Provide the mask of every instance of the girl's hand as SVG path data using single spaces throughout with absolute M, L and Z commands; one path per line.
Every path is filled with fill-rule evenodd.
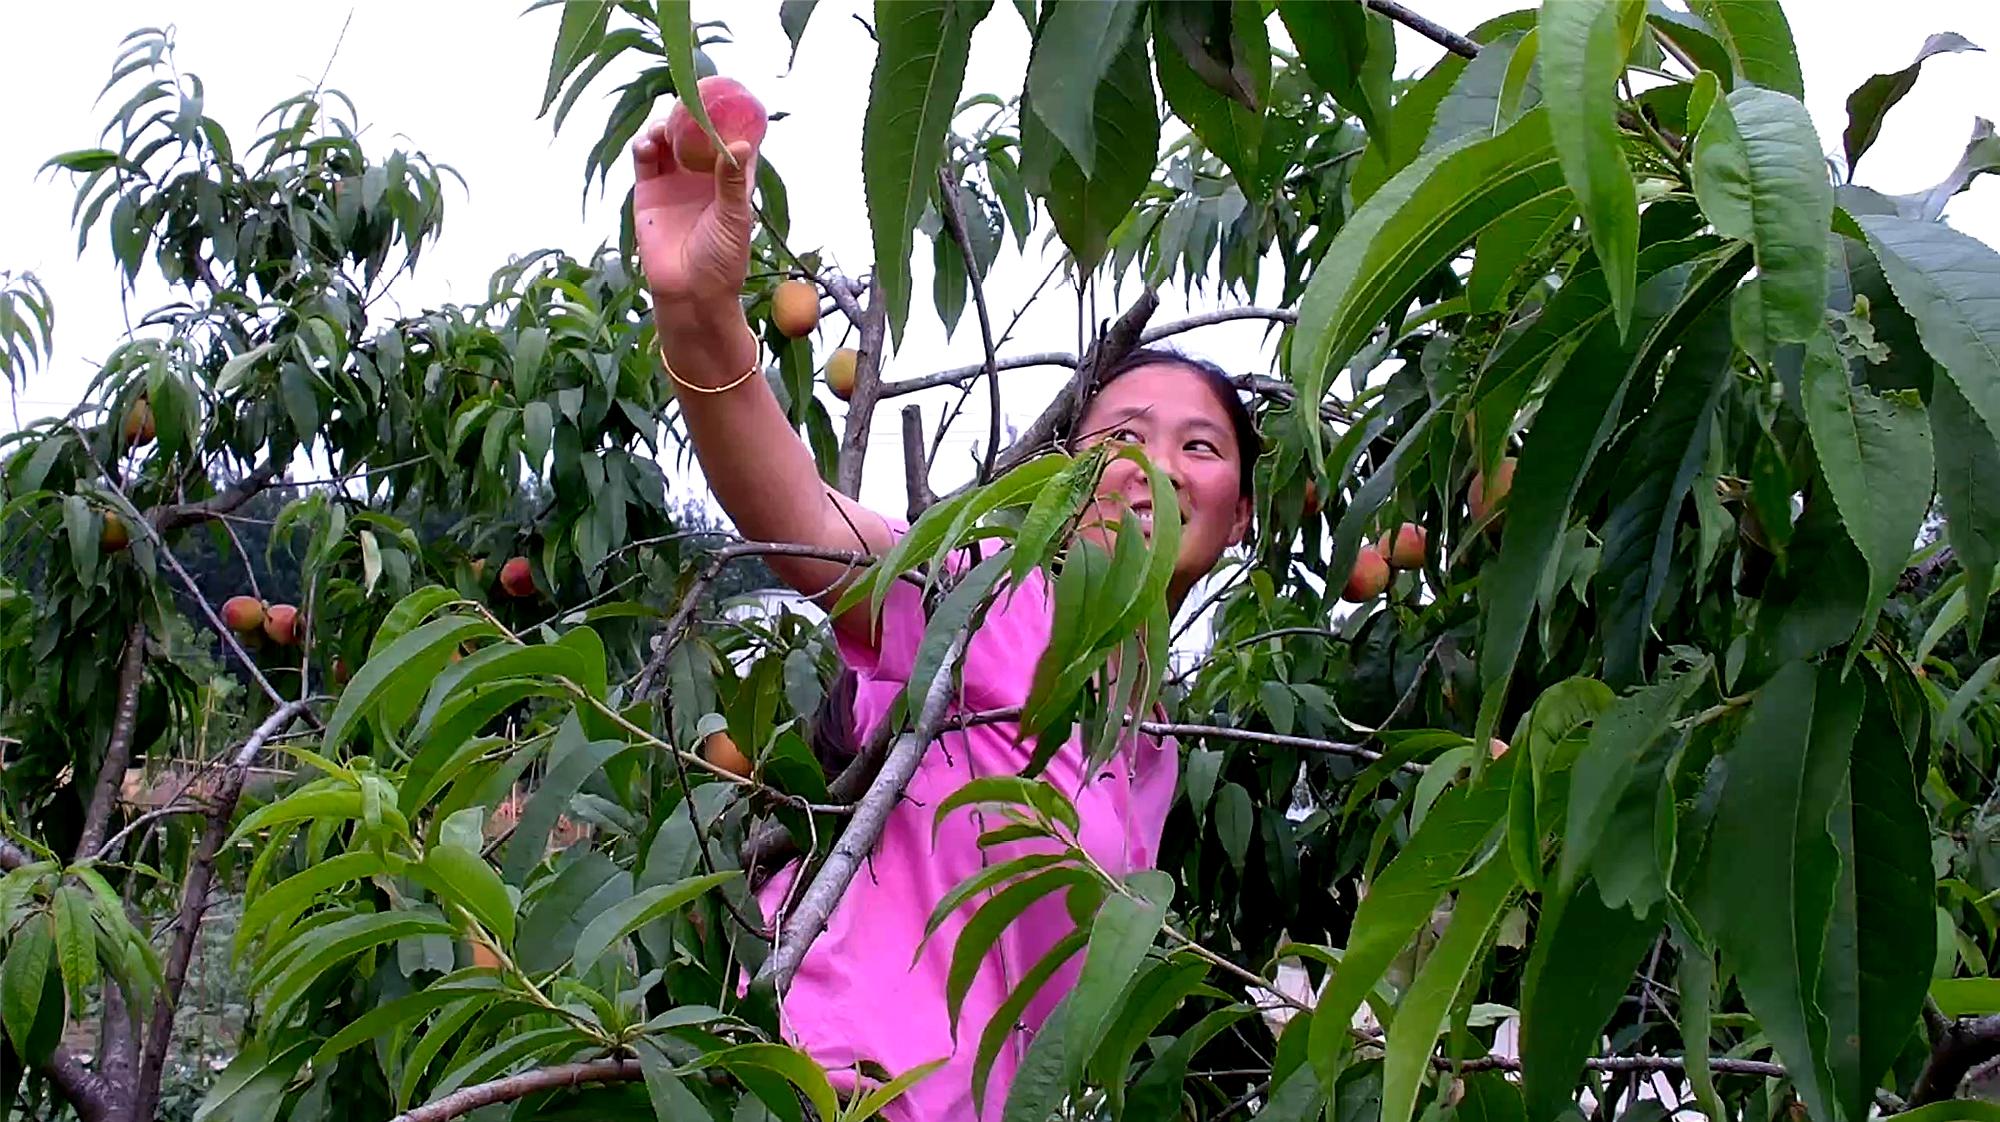
M 635 169 L 634 222 L 639 257 L 655 302 L 663 312 L 683 304 L 712 308 L 736 302 L 748 271 L 752 222 L 749 194 L 756 152 L 752 142 L 739 140 L 728 147 L 735 160 L 718 159 L 712 171 L 696 171 L 680 165 L 672 149 L 668 120 L 652 122 L 632 145 Z

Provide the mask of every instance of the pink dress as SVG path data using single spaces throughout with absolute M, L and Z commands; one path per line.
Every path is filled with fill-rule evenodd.
M 1032 746 L 1016 746 L 1017 725 L 1002 723 L 948 731 L 930 746 L 879 844 L 804 960 L 781 1009 L 784 1034 L 832 1072 L 843 1092 L 854 1084 L 838 1071 L 870 1059 L 894 1075 L 935 1059 L 950 1058 L 891 1107 L 885 1117 L 903 1122 L 975 1119 L 971 1079 L 981 1033 L 1016 982 L 1055 942 L 1074 929 L 1060 892 L 1040 900 L 1008 927 L 982 966 L 964 1002 L 955 1040 L 946 1005 L 946 979 L 956 935 L 986 896 L 975 897 L 946 920 L 917 959 L 926 919 L 943 895 L 988 864 L 1030 851 L 1031 842 L 983 852 L 975 842 L 982 829 L 999 824 L 997 810 L 965 807 L 946 818 L 932 843 L 933 808 L 973 778 L 1020 772 Z M 1152 867 L 1177 780 L 1177 757 L 1171 741 L 1133 737 L 1096 774 L 1085 776 L 1082 742 L 1075 735 L 1052 758 L 1043 775 L 1077 804 L 1083 848 L 1117 876 Z M 1046 576 L 1039 569 L 1016 589 L 1002 592 L 967 646 L 960 710 L 970 712 L 1021 706 L 1050 635 L 1053 596 Z M 859 677 L 854 723 L 857 737 L 867 738 L 905 687 L 926 625 L 918 589 L 903 581 L 886 598 L 879 640 L 873 648 L 841 639 L 841 653 Z M 1038 993 L 988 1075 L 983 1117 L 997 1118 L 1032 1033 L 1073 985 L 1082 960 L 1081 952 Z M 758 894 L 767 921 L 775 917 L 798 867 L 780 871 Z

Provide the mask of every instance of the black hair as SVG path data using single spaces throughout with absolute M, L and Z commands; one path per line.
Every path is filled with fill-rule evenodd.
M 1236 379 L 1215 363 L 1167 347 L 1141 346 L 1132 349 L 1098 374 L 1090 393 L 1092 397 L 1121 376 L 1141 367 L 1160 365 L 1177 367 L 1195 374 L 1220 403 L 1228 417 L 1238 450 L 1240 495 L 1245 498 L 1252 497 L 1255 466 L 1261 453 L 1261 439 L 1251 410 L 1240 395 Z M 1086 408 L 1079 412 L 1070 434 L 1073 445 L 1085 435 L 1081 429 Z

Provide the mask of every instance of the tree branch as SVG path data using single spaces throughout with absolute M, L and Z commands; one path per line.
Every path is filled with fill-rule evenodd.
M 998 376 L 995 339 L 980 272 L 967 232 L 958 196 L 958 187 L 947 165 L 941 165 L 938 172 L 943 221 L 959 249 L 976 308 L 984 353 L 984 369 L 989 389 L 989 439 L 977 481 L 983 484 L 993 479 L 1001 434 L 1001 400 Z
M 457 1090 L 439 1099 L 396 1116 L 391 1122 L 446 1122 L 486 1106 L 516 1101 L 537 1092 L 594 1084 L 635 1082 L 643 1078 L 641 1066 L 636 1059 L 602 1059 L 535 1069 Z
M 1475 58 L 1480 50 L 1480 45 L 1466 37 L 1450 30 L 1411 10 L 1395 0 L 1364 0 L 1366 6 L 1396 22 L 1404 25 L 1452 52 L 1466 58 Z
M 265 463 L 252 470 L 247 476 L 207 499 L 195 502 L 165 505 L 148 511 L 148 518 L 162 534 L 190 525 L 208 521 L 233 512 L 276 481 L 279 469 L 275 463 Z
M 283 731 L 307 709 L 308 698 L 283 702 L 253 730 L 225 770 L 207 814 L 208 821 L 189 867 L 175 925 L 175 938 L 165 962 L 165 983 L 157 996 L 141 1056 L 131 1104 L 131 1118 L 144 1119 L 154 1117 L 162 1073 L 172 1035 L 174 1018 L 192 954 L 207 907 L 214 867 L 251 765 L 268 741 Z
M 907 501 L 907 519 L 913 524 L 936 499 L 929 487 L 921 409 L 919 405 L 912 403 L 903 407 L 901 414 L 901 429 Z
M 836 488 L 850 498 L 858 498 L 873 416 L 880 389 L 880 373 L 886 336 L 886 303 L 878 281 L 871 278 L 867 305 L 861 310 L 859 346 L 854 388 L 848 402 L 846 425 L 837 462 Z
M 139 697 L 144 678 L 144 649 L 146 629 L 143 620 L 135 620 L 129 629 L 118 680 L 117 707 L 95 786 L 80 832 L 74 860 L 80 862 L 97 851 L 103 842 L 131 756 Z
M 967 630 L 961 629 L 951 638 L 938 671 L 927 690 L 914 728 L 897 739 L 847 825 L 791 916 L 758 974 L 759 981 L 770 978 L 779 994 L 785 992 L 806 954 L 845 895 L 863 861 L 872 852 L 926 751 L 944 724 L 946 712 L 955 693 L 958 665 L 967 642 Z
M 1143 290 L 1137 299 L 1098 339 L 1083 358 L 1070 382 L 1000 458 L 995 473 L 1003 473 L 1041 453 L 1061 438 L 1073 423 L 1096 386 L 1099 371 L 1114 364 L 1137 346 L 1145 327 L 1159 304 L 1157 291 L 1150 287 Z
M 1302 737 L 1210 724 L 1145 721 L 1133 721 L 1128 718 L 1125 723 L 1146 735 L 1169 736 L 1179 739 L 1221 739 L 1323 754 L 1348 756 L 1371 763 L 1381 760 L 1382 754 L 1361 744 Z M 1023 711 L 1017 707 L 987 710 L 966 714 L 947 722 L 947 727 L 963 727 L 1018 719 Z M 1404 763 L 1400 769 L 1415 774 L 1422 774 L 1427 768 L 1419 763 Z
M 1977 1065 L 2000 1055 L 2000 1015 L 1951 1021 L 1933 1045 L 1932 1051 L 1914 1086 L 1909 1105 L 1916 1107 L 1953 1098 L 1968 1073 Z
M 987 364 L 983 361 L 972 365 L 952 368 L 925 375 L 882 384 L 878 394 L 879 398 L 893 397 L 947 385 L 961 385 L 985 373 Z M 1073 353 L 1065 351 L 1031 352 L 1030 353 L 995 359 L 995 369 L 1001 371 L 1044 366 L 1076 367 L 1077 359 Z

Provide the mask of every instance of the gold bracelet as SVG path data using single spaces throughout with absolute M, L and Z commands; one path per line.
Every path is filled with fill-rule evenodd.
M 676 374 L 663 348 L 659 352 L 663 367 L 674 385 L 699 394 L 717 395 L 728 392 L 740 386 L 762 370 L 762 364 L 754 361 L 744 373 L 724 385 L 711 387 L 689 383 Z

